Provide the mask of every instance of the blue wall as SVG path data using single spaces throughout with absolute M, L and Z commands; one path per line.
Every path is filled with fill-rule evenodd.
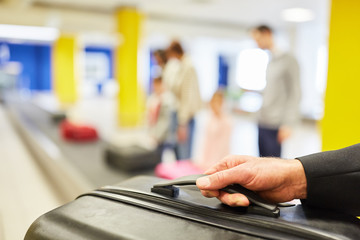
M 22 71 L 19 77 L 17 85 L 20 88 L 24 88 L 32 90 L 51 90 L 51 45 L 23 44 L 18 44 L 8 43 L 10 54 L 10 61 L 20 62 L 22 66 Z
M 218 59 L 219 67 L 218 65 L 219 73 L 218 86 L 221 87 L 226 87 L 228 84 L 228 74 L 229 66 L 226 60 L 223 56 L 219 56 Z
M 33 90 L 51 90 L 52 86 L 51 82 L 52 82 L 51 74 L 52 76 L 51 67 L 51 53 L 52 47 L 51 45 L 31 44 L 19 44 L 0 42 L 0 45 L 5 44 L 9 47 L 10 55 L 10 61 L 20 62 L 22 66 L 22 71 L 19 77 L 17 84 L 18 88 L 22 88 Z M 88 52 L 100 52 L 105 54 L 109 58 L 110 62 L 108 74 L 108 78 L 113 78 L 113 50 L 108 48 L 88 47 L 83 51 Z

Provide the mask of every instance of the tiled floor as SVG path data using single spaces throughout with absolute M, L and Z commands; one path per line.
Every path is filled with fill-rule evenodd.
M 46 178 L 32 158 L 27 149 L 15 131 L 6 116 L 4 108 L 0 105 L 0 197 L 0 240 L 5 240 L 22 239 L 29 225 L 40 215 L 62 204 L 56 196 Z M 81 101 L 75 107 L 70 110 L 70 117 L 78 121 L 87 122 L 95 125 L 98 129 L 101 135 L 109 138 L 114 132 L 116 107 L 114 100 L 102 98 L 95 98 Z M 231 153 L 236 154 L 257 155 L 257 129 L 253 115 L 234 115 L 234 125 L 231 143 Z M 298 126 L 294 131 L 292 136 L 284 145 L 283 157 L 287 158 L 291 158 L 320 151 L 320 140 L 316 125 L 312 122 L 307 122 Z M 197 117 L 197 129 L 196 134 L 195 149 L 199 149 L 206 119 L 205 111 Z M 195 150 L 195 157 L 197 153 Z

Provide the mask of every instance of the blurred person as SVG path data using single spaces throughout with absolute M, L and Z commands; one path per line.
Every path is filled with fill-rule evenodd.
M 156 62 L 156 68 L 155 68 L 152 76 L 156 77 L 154 78 L 161 77 L 162 77 L 167 61 L 166 51 L 161 49 L 158 49 L 153 52 L 153 56 Z
M 161 49 L 157 49 L 159 50 L 154 51 L 153 55 L 157 63 L 162 69 L 166 67 L 165 66 L 167 62 L 167 60 L 166 51 Z
M 293 159 L 267 158 L 247 156 L 238 156 L 234 155 L 226 157 L 205 172 L 208 176 L 197 179 L 197 186 L 205 197 L 216 197 L 225 204 L 232 206 L 248 206 L 250 203 L 248 199 L 240 193 L 230 194 L 219 190 L 231 184 L 239 184 L 248 189 L 254 191 L 262 197 L 270 202 L 277 203 L 289 201 L 295 199 L 301 199 L 303 205 L 337 210 L 349 213 L 356 216 L 360 216 L 360 144 L 356 144 L 339 150 L 317 153 Z
M 155 170 L 155 174 L 159 177 L 169 179 L 173 179 L 187 175 L 200 174 L 211 166 L 212 166 L 224 157 L 230 153 L 230 143 L 232 124 L 232 118 L 223 110 L 224 94 L 222 90 L 217 90 L 213 95 L 209 103 L 210 112 L 208 116 L 206 116 L 206 120 L 202 144 L 201 145 L 198 158 L 194 160 L 190 159 L 186 160 L 182 159 L 177 161 L 159 163 Z
M 210 115 L 207 119 L 205 128 L 204 139 L 198 166 L 202 169 L 206 170 L 220 161 L 223 157 L 227 156 L 230 152 L 230 145 L 232 125 L 233 125 L 232 121 L 231 116 L 226 113 L 223 108 L 224 102 L 224 94 L 222 90 L 217 90 L 213 95 L 209 103 L 210 107 Z
M 171 115 L 174 110 L 173 106 L 175 101 L 174 96 L 170 92 L 166 90 L 161 77 L 153 79 L 153 93 L 149 97 L 147 102 L 147 106 L 148 128 L 150 137 L 155 141 L 161 151 L 163 149 L 169 135 L 171 124 Z
M 297 60 L 290 54 L 277 49 L 274 42 L 273 32 L 270 26 L 262 25 L 252 29 L 252 36 L 259 48 L 270 51 L 270 60 L 267 67 L 266 76 L 266 86 L 263 93 L 263 103 L 258 115 L 258 136 L 259 152 L 260 156 L 266 156 L 281 157 L 281 145 L 285 140 L 289 138 L 292 132 L 292 127 L 299 121 L 299 109 L 301 95 L 299 69 Z
M 195 114 L 199 111 L 202 106 L 202 102 L 200 94 L 197 75 L 194 67 L 189 57 L 184 52 L 180 43 L 174 40 L 167 49 L 167 54 L 169 61 L 164 70 L 163 76 L 167 87 L 174 95 L 177 101 L 177 115 L 176 119 L 177 123 L 177 139 L 178 141 L 176 154 L 178 159 L 189 159 L 191 156 L 192 146 L 195 124 Z

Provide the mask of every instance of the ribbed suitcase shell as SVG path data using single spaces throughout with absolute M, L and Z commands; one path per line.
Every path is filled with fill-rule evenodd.
M 335 212 L 306 208 L 300 205 L 281 209 L 280 217 L 276 218 L 246 213 L 246 209 L 232 208 L 220 204 L 217 199 L 208 199 L 203 197 L 195 187 L 182 187 L 178 199 L 163 196 L 150 192 L 150 187 L 162 179 L 148 176 L 139 176 L 109 188 L 119 189 L 126 194 L 121 194 L 102 190 L 82 195 L 77 199 L 65 205 L 51 211 L 38 218 L 30 227 L 24 240 L 70 239 L 74 240 L 81 239 L 91 240 L 96 239 L 198 239 L 324 239 L 358 239 L 360 235 L 360 220 L 354 217 Z

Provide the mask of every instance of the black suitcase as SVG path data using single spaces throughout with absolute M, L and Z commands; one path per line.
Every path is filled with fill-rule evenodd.
M 164 181 L 156 177 L 144 176 L 139 176 L 113 186 L 107 186 L 83 195 L 71 202 L 47 213 L 37 219 L 30 227 L 24 240 L 37 239 L 41 240 L 52 239 L 104 239 L 212 239 L 334 239 L 360 239 L 360 220 L 355 217 L 340 213 L 318 209 L 304 207 L 300 205 L 280 207 L 265 203 L 255 195 L 245 192 L 253 202 L 263 206 L 253 206 L 246 208 L 232 208 L 222 204 L 216 199 L 208 199 L 202 196 L 195 186 L 167 186 L 169 182 L 155 186 L 153 185 Z M 177 185 L 193 184 L 195 179 L 184 179 L 177 181 Z M 232 189 L 223 189 L 229 191 Z
M 133 171 L 137 171 L 155 168 L 156 165 L 161 162 L 161 151 L 158 149 L 154 149 L 152 150 L 137 146 L 120 147 L 110 143 L 105 143 L 104 157 L 106 161 L 109 165 L 122 170 L 131 172 Z

